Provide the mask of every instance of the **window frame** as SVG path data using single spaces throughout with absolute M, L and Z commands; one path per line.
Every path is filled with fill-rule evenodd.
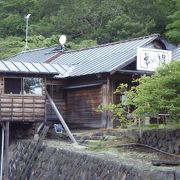
M 4 76 L 3 79 L 3 86 L 2 93 L 3 95 L 7 95 L 10 96 L 8 95 L 13 96 L 43 96 L 44 94 L 43 90 L 44 82 L 44 78 L 40 77 L 20 77 L 16 76 L 18 77 L 12 76 Z M 42 80 L 42 94 L 24 94 L 24 79 L 26 78 L 41 78 Z M 7 94 L 9 93 L 5 93 L 5 79 L 9 79 L 7 78 L 12 79 L 21 79 L 21 92 L 20 94 L 16 94 L 12 93 L 11 95 L 11 93 Z

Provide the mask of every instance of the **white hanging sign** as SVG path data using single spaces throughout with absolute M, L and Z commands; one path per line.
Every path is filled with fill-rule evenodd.
M 162 64 L 170 62 L 172 58 L 172 52 L 167 50 L 154 49 L 142 48 L 137 48 L 137 70 L 138 70 L 155 71 L 157 67 L 161 66 Z

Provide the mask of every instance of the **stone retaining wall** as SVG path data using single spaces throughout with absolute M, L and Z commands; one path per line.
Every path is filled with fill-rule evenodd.
M 41 149 L 36 160 L 34 162 L 31 170 L 27 176 L 27 179 L 34 180 L 97 180 L 180 180 L 180 168 L 175 169 L 169 168 L 165 169 L 154 167 L 156 168 L 150 168 L 145 166 L 145 164 L 139 165 L 135 163 L 131 164 L 125 160 L 124 162 L 112 157 L 108 157 L 107 155 L 101 155 L 85 152 L 83 150 L 77 151 L 70 149 L 66 149 L 63 147 L 56 148 L 54 147 L 49 147 L 44 145 Z M 10 162 L 10 179 L 16 180 L 18 175 L 26 164 L 28 152 L 29 154 L 36 143 L 28 141 L 22 141 L 17 143 L 17 144 L 14 148 L 11 161 Z
M 91 136 L 91 139 L 101 139 L 99 140 L 105 139 L 109 139 L 112 137 L 122 138 L 126 138 L 129 139 L 130 142 L 136 143 L 140 143 L 148 145 L 164 151 L 167 152 L 174 154 L 180 154 L 180 129 L 154 129 L 150 130 L 146 130 L 142 131 L 142 135 L 140 139 L 139 131 L 137 130 L 125 130 L 121 131 L 117 130 L 107 130 L 104 132 L 97 132 L 92 135 L 94 136 Z M 84 138 L 88 139 L 90 137 L 82 137 L 82 139 Z
M 180 129 L 173 130 L 167 129 L 159 129 L 155 130 L 147 130 L 143 132 L 142 137 L 140 140 L 140 143 L 146 144 L 154 147 L 167 152 L 174 154 L 180 154 Z

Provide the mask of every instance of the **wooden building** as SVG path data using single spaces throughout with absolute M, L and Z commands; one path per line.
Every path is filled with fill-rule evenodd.
M 121 83 L 132 83 L 132 79 L 138 77 L 143 74 L 150 74 L 153 72 L 137 70 L 137 48 L 141 47 L 146 48 L 169 50 L 175 49 L 176 47 L 156 34 L 156 35 L 147 36 L 130 40 L 112 43 L 74 51 L 65 51 L 56 47 L 34 50 L 20 53 L 8 59 L 11 63 L 18 63 L 15 61 L 19 61 L 22 63 L 40 64 L 42 66 L 45 64 L 49 64 L 54 70 L 54 74 L 45 73 L 38 74 L 38 78 L 42 78 L 41 81 L 43 89 L 41 96 L 30 96 L 26 94 L 16 95 L 9 93 L 8 96 L 4 93 L 6 80 L 5 76 L 11 76 L 9 72 L 5 74 L 1 73 L 1 90 L 1 101 L 2 103 L 6 102 L 7 106 L 1 103 L 1 117 L 2 115 L 5 121 L 7 118 L 4 113 L 8 109 L 9 119 L 19 119 L 24 120 L 32 118 L 31 120 L 39 120 L 43 118 L 52 121 L 57 120 L 57 117 L 54 112 L 45 96 L 44 91 L 46 88 L 59 110 L 70 127 L 81 128 L 104 128 L 113 127 L 109 114 L 97 112 L 97 107 L 101 104 L 105 104 L 119 102 L 121 97 L 115 96 L 113 93 L 117 86 Z M 22 77 L 22 85 L 26 80 L 27 73 L 22 72 L 17 75 Z M 32 78 L 37 77 L 37 74 L 30 73 Z M 16 80 L 18 85 L 21 80 Z M 24 92 L 23 88 L 21 91 L 18 89 L 19 92 Z
M 46 120 L 46 86 L 47 78 L 51 78 L 55 76 L 60 74 L 64 69 L 59 65 L 54 65 L 56 69 L 50 64 L 44 63 L 43 64 L 37 63 L 31 63 L 0 61 L 0 121 L 3 122 L 9 121 L 10 122 L 40 122 Z

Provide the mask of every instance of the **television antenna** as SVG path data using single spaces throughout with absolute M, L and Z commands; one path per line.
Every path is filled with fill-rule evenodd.
M 27 14 L 29 15 L 25 16 L 26 24 L 26 38 L 25 43 L 26 41 L 25 46 L 25 51 L 28 50 L 28 44 L 27 46 L 28 42 L 28 22 L 31 15 L 32 14 Z

